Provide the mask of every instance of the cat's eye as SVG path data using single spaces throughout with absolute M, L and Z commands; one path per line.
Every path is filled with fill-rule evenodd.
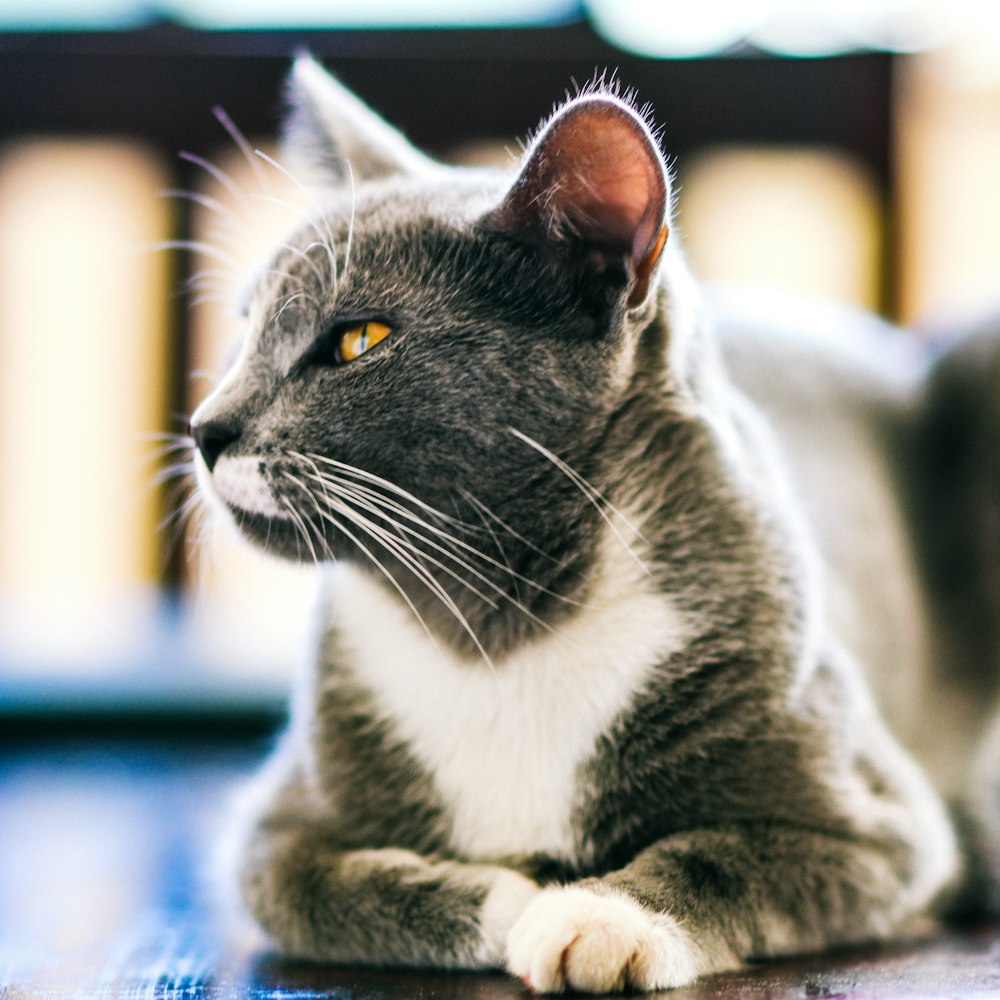
M 390 334 L 392 328 L 382 323 L 371 320 L 351 327 L 341 333 L 336 346 L 336 354 L 338 362 L 346 363 L 354 360 L 383 340 Z

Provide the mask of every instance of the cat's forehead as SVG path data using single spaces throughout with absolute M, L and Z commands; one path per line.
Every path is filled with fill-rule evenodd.
M 496 205 L 504 190 L 504 179 L 480 172 L 473 176 L 457 171 L 446 180 L 374 183 L 335 192 L 315 207 L 310 220 L 298 228 L 279 248 L 257 287 L 257 298 L 267 304 L 296 294 L 319 310 L 360 311 L 391 307 L 397 300 L 454 297 L 457 287 L 476 282 L 478 269 L 489 270 L 489 249 L 475 223 Z
M 316 199 L 312 219 L 297 231 L 292 242 L 300 251 L 320 237 L 332 237 L 335 241 L 347 243 L 347 239 L 382 236 L 388 241 L 396 234 L 405 239 L 419 227 L 447 228 L 468 226 L 494 208 L 499 201 L 509 177 L 480 171 L 452 170 L 434 179 L 394 178 L 341 188 Z
M 373 227 L 386 228 L 423 218 L 454 222 L 470 222 L 488 212 L 498 204 L 511 181 L 511 175 L 503 172 L 454 168 L 431 178 L 394 177 L 366 183 L 350 193 L 356 220 Z

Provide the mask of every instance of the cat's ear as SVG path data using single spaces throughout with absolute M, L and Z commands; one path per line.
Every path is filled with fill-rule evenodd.
M 488 216 L 490 226 L 518 235 L 577 246 L 583 250 L 585 259 L 608 271 L 624 264 L 630 308 L 644 302 L 652 285 L 667 236 L 670 193 L 668 172 L 656 141 L 645 121 L 625 102 L 610 94 L 593 94 L 574 99 L 554 114 L 529 146 L 520 173 L 501 205 Z
M 408 140 L 341 84 L 310 56 L 304 55 L 296 59 L 287 82 L 287 92 L 290 109 L 284 125 L 284 154 L 295 167 L 318 181 L 341 181 L 350 173 L 357 179 L 371 179 L 399 174 L 421 175 L 441 168 L 438 164 L 411 145 Z

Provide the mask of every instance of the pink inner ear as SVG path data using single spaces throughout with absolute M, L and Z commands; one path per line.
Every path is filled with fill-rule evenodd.
M 630 255 L 636 263 L 646 257 L 666 220 L 667 183 L 662 161 L 650 135 L 633 113 L 613 99 L 596 97 L 580 101 L 556 117 L 537 142 L 522 173 L 495 217 L 506 228 L 537 228 L 552 236 L 563 222 L 574 235 L 601 248 Z
M 568 113 L 565 121 L 556 123 L 543 154 L 547 162 L 541 173 L 548 174 L 552 192 L 550 205 L 567 217 L 582 236 L 627 252 L 637 261 L 646 255 L 663 223 L 666 210 L 666 183 L 659 157 L 643 127 L 629 113 L 610 101 L 594 101 Z

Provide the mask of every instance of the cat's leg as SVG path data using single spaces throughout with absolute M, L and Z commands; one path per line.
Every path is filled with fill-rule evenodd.
M 502 968 L 505 940 L 512 925 L 539 891 L 537 884 L 511 869 L 426 858 L 409 851 L 393 849 L 340 850 L 325 833 L 310 827 L 271 829 L 260 827 L 246 846 L 240 877 L 243 902 L 262 927 L 288 955 L 323 961 L 461 968 Z
M 746 959 L 779 956 L 886 936 L 919 906 L 908 883 L 913 879 L 911 852 L 868 839 L 801 829 L 778 824 L 734 825 L 727 828 L 693 832 L 663 840 L 640 853 L 633 862 L 617 872 L 564 887 L 545 889 L 530 903 L 508 938 L 508 968 L 536 992 L 650 990 L 680 986 L 704 974 L 736 968 Z

